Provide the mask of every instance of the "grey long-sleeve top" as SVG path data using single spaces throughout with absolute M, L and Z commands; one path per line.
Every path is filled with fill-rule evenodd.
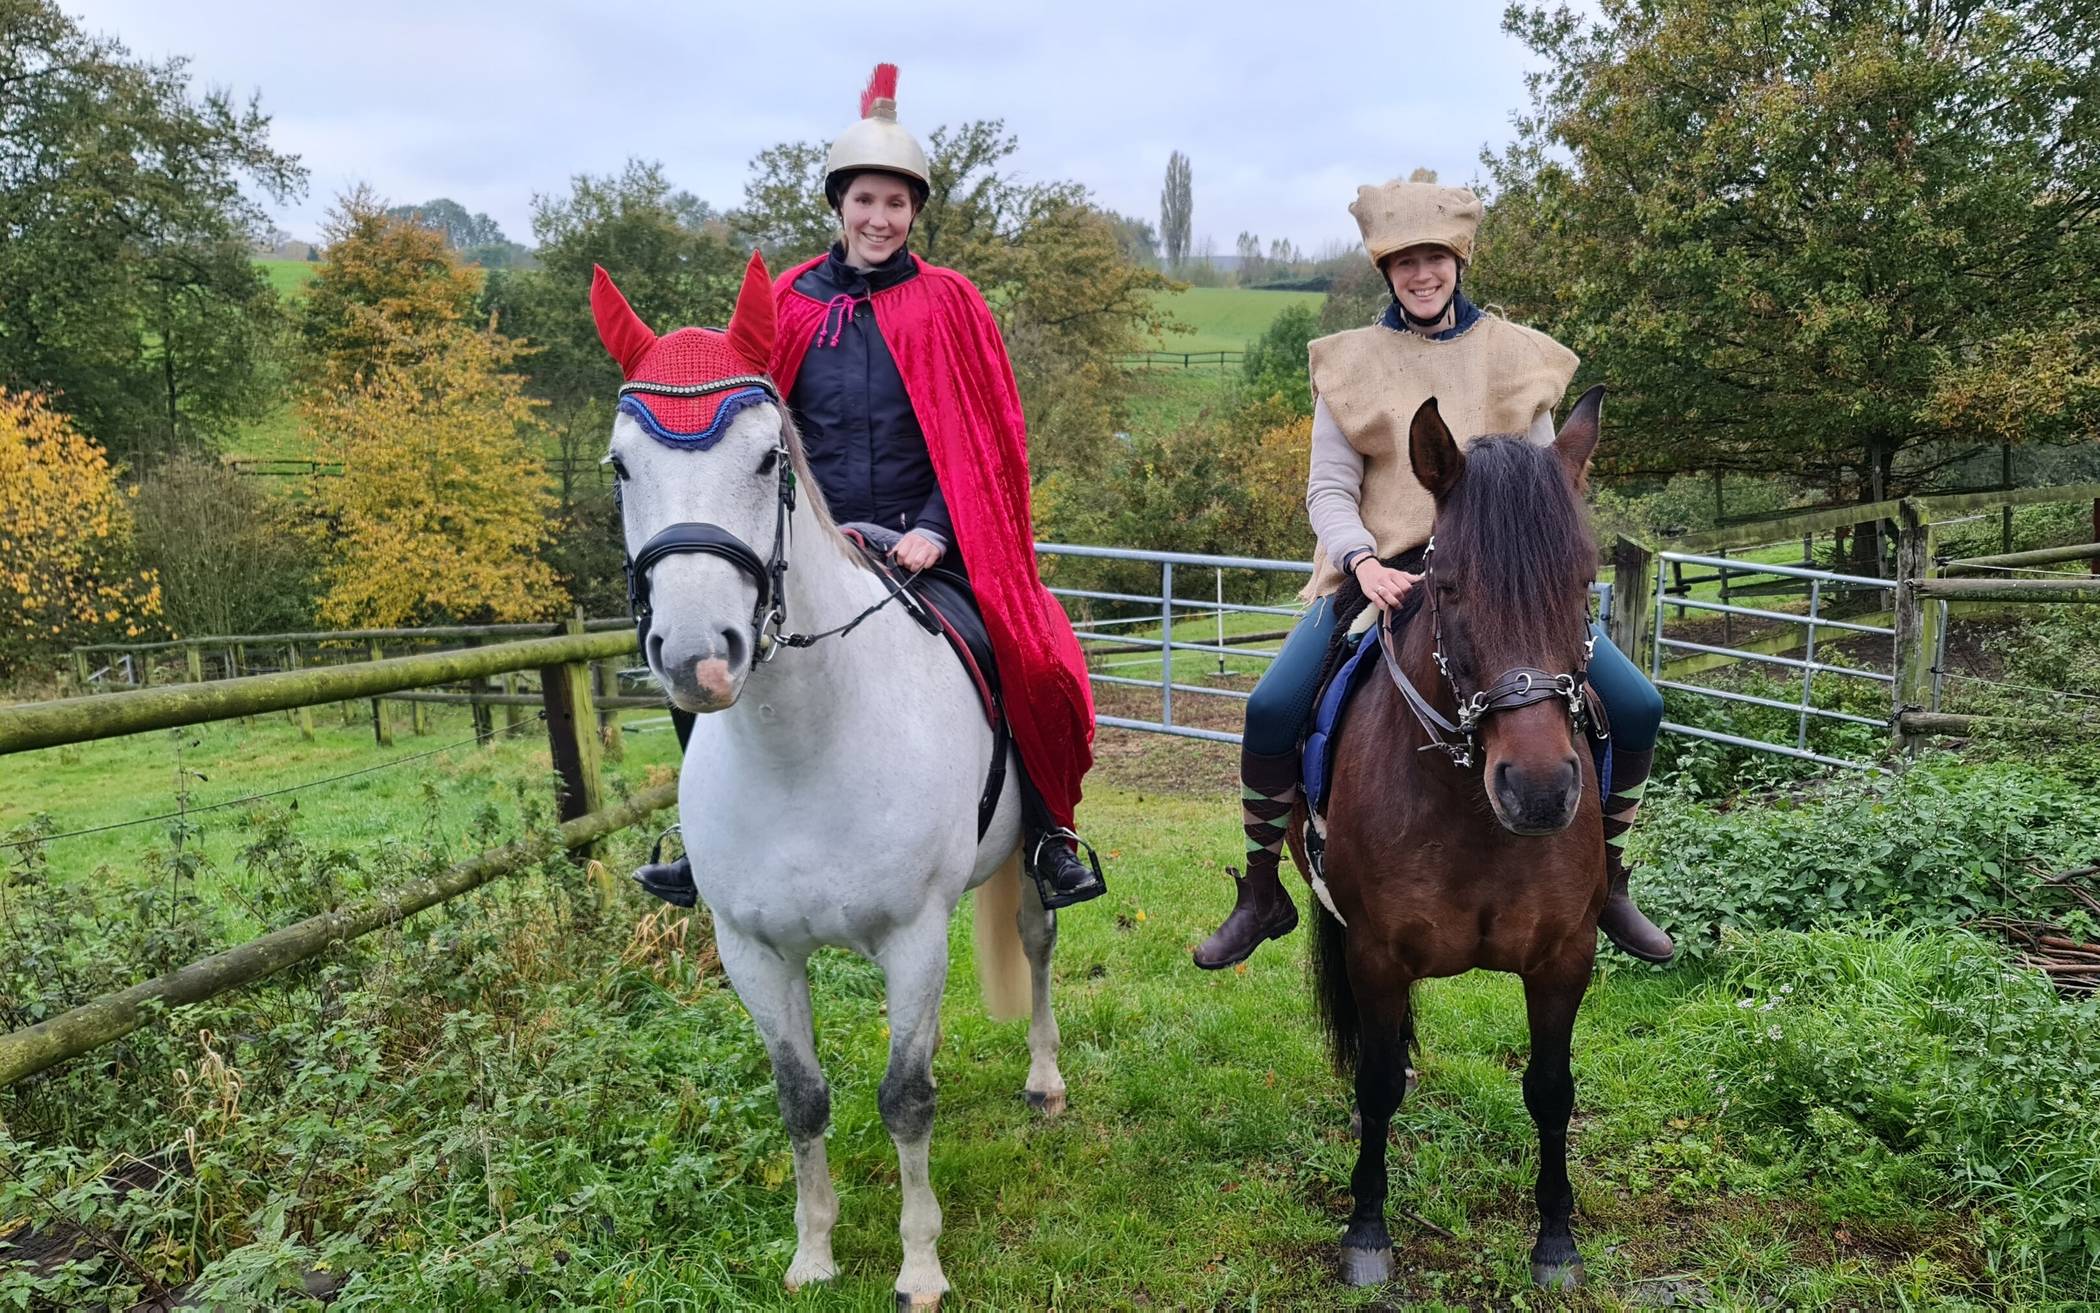
M 1364 472 L 1364 456 L 1352 445 L 1322 400 L 1316 398 L 1313 416 L 1311 450 L 1306 505 L 1313 530 L 1328 559 L 1339 567 L 1353 551 L 1376 550 L 1375 537 L 1361 519 L 1360 504 Z M 1551 443 L 1554 433 L 1550 410 L 1541 410 L 1526 435 L 1528 440 L 1541 446 Z

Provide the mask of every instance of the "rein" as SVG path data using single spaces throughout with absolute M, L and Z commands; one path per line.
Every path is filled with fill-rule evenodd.
M 1430 740 L 1416 751 L 1442 750 L 1457 768 L 1469 769 L 1480 759 L 1479 727 L 1490 715 L 1557 698 L 1566 699 L 1572 723 L 1581 731 L 1590 720 L 1584 692 L 1587 667 L 1594 651 L 1595 635 L 1586 637 L 1581 661 L 1575 671 L 1556 674 L 1533 667 L 1516 667 L 1502 673 L 1493 684 L 1467 697 L 1460 688 L 1443 651 L 1439 610 L 1433 583 L 1435 541 L 1432 536 L 1425 551 L 1422 587 L 1427 588 L 1432 627 L 1433 658 L 1457 705 L 1457 721 L 1446 718 L 1405 673 L 1397 657 L 1390 622 L 1380 623 L 1378 640 L 1385 669 Z
M 753 581 L 758 591 L 752 618 L 754 663 L 770 662 L 784 648 L 808 648 L 824 638 L 845 635 L 891 603 L 900 601 L 924 624 L 918 604 L 908 595 L 916 577 L 900 583 L 884 570 L 877 572 L 886 585 L 886 596 L 843 624 L 814 634 L 788 631 L 785 586 L 790 550 L 790 519 L 797 502 L 797 480 L 784 434 L 770 455 L 776 472 L 776 533 L 770 556 L 764 560 L 740 538 L 715 523 L 690 521 L 671 524 L 653 535 L 638 552 L 624 559 L 629 601 L 644 657 L 653 615 L 649 575 L 653 566 L 669 556 L 684 554 L 712 555 L 730 562 Z M 676 390 L 680 396 L 759 385 L 777 406 L 781 399 L 769 379 L 744 377 Z M 613 488 L 618 509 L 620 483 Z

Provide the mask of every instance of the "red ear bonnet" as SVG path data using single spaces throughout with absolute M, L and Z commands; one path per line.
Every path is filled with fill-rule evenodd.
M 590 295 L 591 307 L 602 344 L 621 367 L 624 375 L 631 378 L 637 366 L 656 343 L 657 338 L 632 310 L 625 298 L 602 267 L 595 265 Z
M 727 331 L 684 326 L 659 338 L 644 325 L 602 267 L 595 269 L 590 299 L 600 338 L 625 375 L 618 408 L 657 440 L 679 448 L 706 450 L 722 437 L 735 417 L 746 408 L 778 399 L 769 375 L 776 321 L 772 290 L 763 259 L 754 251 Z
M 769 275 L 761 253 L 755 249 L 748 263 L 743 284 L 727 330 L 729 344 L 755 373 L 769 372 L 776 334 L 776 309 Z

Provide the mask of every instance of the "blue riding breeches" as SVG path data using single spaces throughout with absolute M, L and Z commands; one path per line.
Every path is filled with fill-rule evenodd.
M 1274 661 L 1253 690 L 1248 703 L 1242 744 L 1247 752 L 1267 756 L 1295 751 L 1319 693 L 1318 685 L 1336 621 L 1332 595 L 1316 600 L 1291 631 Z M 1663 715 L 1663 701 L 1655 687 L 1612 643 L 1600 624 L 1592 627 L 1596 640 L 1587 678 L 1606 707 L 1616 745 L 1631 751 L 1644 751 L 1654 746 Z

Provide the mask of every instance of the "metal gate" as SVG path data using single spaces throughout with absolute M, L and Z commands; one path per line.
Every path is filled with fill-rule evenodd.
M 1813 752 L 1807 748 L 1809 722 L 1815 718 L 1887 728 L 1889 721 L 1814 705 L 1813 697 L 1817 676 L 1866 681 L 1888 688 L 1894 686 L 1894 627 L 1826 615 L 1827 593 L 1864 590 L 1893 598 L 1898 581 L 1785 565 L 1664 551 L 1656 554 L 1653 640 L 1650 676 L 1658 688 L 1720 701 L 1751 704 L 1795 712 L 1797 727 L 1792 745 L 1728 734 L 1665 720 L 1665 731 L 1793 758 L 1862 770 L 1877 769 L 1870 763 Z M 1664 676 L 1664 652 L 1714 655 L 1799 672 L 1798 695 L 1791 701 L 1714 688 Z M 1801 642 L 1770 653 L 1712 642 L 1667 636 L 1667 615 L 1674 607 L 1681 623 L 1691 611 L 1769 622 L 1801 630 Z M 1832 632 L 1873 634 L 1889 639 L 1889 668 L 1875 669 L 1817 659 L 1818 636 Z M 1751 577 L 1770 576 L 1782 583 L 1747 586 L 1752 595 L 1793 583 L 1807 589 L 1807 611 L 1800 613 L 1740 605 L 1732 599 Z M 1681 577 L 1684 565 L 1712 569 L 1714 574 L 1696 582 L 1718 582 L 1721 601 L 1693 599 L 1690 585 L 1680 585 L 1677 596 L 1671 596 L 1672 575 Z M 1798 647 L 1800 656 L 1781 655 Z

